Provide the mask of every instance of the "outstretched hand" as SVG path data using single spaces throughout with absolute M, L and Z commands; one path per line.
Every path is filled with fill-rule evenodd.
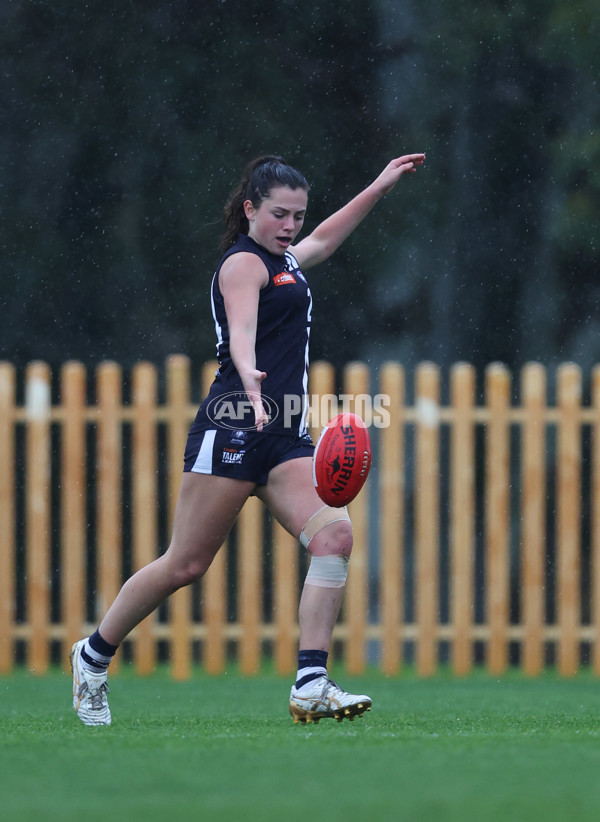
M 412 154 L 404 155 L 391 161 L 376 179 L 375 184 L 379 186 L 383 194 L 387 194 L 396 184 L 403 174 L 416 172 L 417 168 L 423 164 L 425 160 L 425 153 Z

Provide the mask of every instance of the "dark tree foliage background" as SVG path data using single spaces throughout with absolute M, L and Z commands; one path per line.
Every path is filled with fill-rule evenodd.
M 494 359 L 516 367 L 533 358 L 549 364 L 572 358 L 588 369 L 600 356 L 598 249 L 600 234 L 600 171 L 599 18 L 595 0 L 483 0 L 477 4 L 446 0 L 320 0 L 315 4 L 259 0 L 14 0 L 5 2 L 0 40 L 0 176 L 2 266 L 0 356 L 19 365 L 40 357 L 55 366 L 73 357 L 91 366 L 110 357 L 127 367 L 142 358 L 160 362 L 171 352 L 185 352 L 198 364 L 215 354 L 208 290 L 218 253 L 222 206 L 248 160 L 262 152 L 280 152 L 306 174 L 312 185 L 306 231 L 368 183 L 392 157 L 408 151 L 427 151 L 427 165 L 416 175 L 404 178 L 329 262 L 308 273 L 317 303 L 311 353 L 339 364 L 357 356 L 375 363 L 390 356 L 411 365 L 426 358 L 445 366 L 462 358 L 481 368 Z

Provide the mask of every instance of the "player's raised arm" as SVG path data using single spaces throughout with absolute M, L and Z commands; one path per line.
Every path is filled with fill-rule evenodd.
M 312 233 L 302 240 L 292 249 L 301 267 L 307 269 L 327 259 L 352 232 L 382 197 L 391 191 L 403 174 L 415 172 L 425 159 L 425 153 L 404 155 L 391 161 L 374 181 L 343 207 L 318 225 Z

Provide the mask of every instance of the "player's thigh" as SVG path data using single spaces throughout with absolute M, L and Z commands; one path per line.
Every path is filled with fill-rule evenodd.
M 266 486 L 259 486 L 256 491 L 257 496 L 265 503 L 275 518 L 294 536 L 298 537 L 307 519 L 323 506 L 323 502 L 319 498 L 314 487 L 312 477 L 312 461 L 310 457 L 301 457 L 283 462 L 271 469 Z
M 171 543 L 167 553 L 170 559 L 182 562 L 196 561 L 208 565 L 225 540 L 244 504 L 255 487 L 253 482 L 190 472 L 184 472 L 176 505 Z
M 262 499 L 273 515 L 289 533 L 298 538 L 308 520 L 325 505 L 315 490 L 312 475 L 312 457 L 302 457 L 286 461 L 273 468 L 270 472 L 266 486 L 259 486 L 256 491 L 257 496 Z M 314 554 L 327 553 L 349 553 L 352 543 L 352 534 L 350 522 L 346 519 L 329 524 L 316 534 L 311 543 L 309 550 Z

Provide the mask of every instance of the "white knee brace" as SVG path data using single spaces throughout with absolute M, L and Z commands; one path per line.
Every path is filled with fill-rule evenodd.
M 344 555 L 312 556 L 306 579 L 306 583 L 320 587 L 339 588 L 344 587 L 347 578 L 349 558 Z M 307 549 L 314 536 L 329 524 L 340 521 L 351 522 L 346 508 L 340 509 L 324 506 L 315 513 L 305 524 L 300 535 L 300 542 Z
M 305 582 L 308 584 L 320 587 L 335 588 L 341 588 L 345 586 L 348 570 L 349 558 L 344 555 L 338 554 L 339 555 L 316 556 L 312 556 Z

